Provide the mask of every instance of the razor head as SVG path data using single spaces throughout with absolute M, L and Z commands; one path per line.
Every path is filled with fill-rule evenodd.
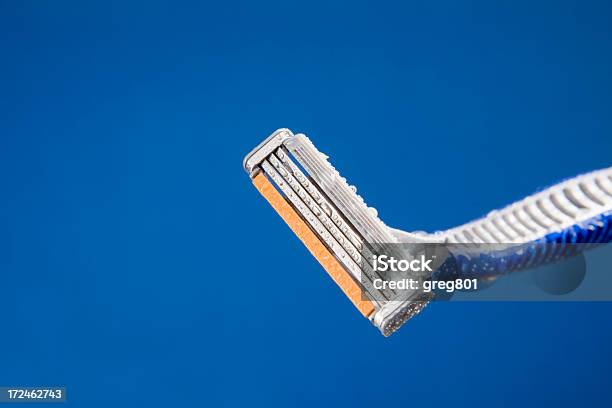
M 364 201 L 328 161 L 327 156 L 317 150 L 310 140 L 303 134 L 294 135 L 289 129 L 279 129 L 267 138 L 245 157 L 243 165 L 257 189 L 289 226 L 362 314 L 376 325 L 386 337 L 392 333 L 411 317 L 419 313 L 431 299 L 431 295 L 417 290 L 394 291 L 388 288 L 378 288 L 374 283 L 380 276 L 372 264 L 374 254 L 397 251 L 398 240 L 388 227 L 379 219 L 375 209 L 367 206 Z

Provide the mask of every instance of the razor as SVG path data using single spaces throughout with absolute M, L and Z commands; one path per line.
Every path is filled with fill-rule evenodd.
M 395 253 L 404 258 L 415 255 L 402 250 L 395 244 L 408 243 L 416 245 L 430 243 L 482 245 L 486 244 L 505 243 L 504 258 L 498 257 L 494 261 L 504 262 L 504 271 L 522 269 L 555 259 L 548 249 L 551 243 L 607 243 L 612 237 L 611 219 L 612 205 L 612 168 L 590 173 L 568 180 L 470 223 L 445 231 L 430 234 L 406 232 L 388 227 L 380 219 L 376 210 L 366 204 L 355 188 L 347 182 L 305 135 L 292 133 L 289 129 L 279 129 L 264 140 L 244 158 L 243 166 L 256 188 L 309 250 L 362 315 L 373 323 L 386 337 L 397 330 L 401 325 L 421 311 L 433 298 L 432 294 L 417 290 L 394 291 L 388 288 L 379 288 L 374 284 L 379 274 L 372 265 L 372 253 Z M 484 278 L 496 273 L 488 258 L 486 270 L 470 269 Z M 414 278 L 423 282 L 431 276 L 416 273 Z M 459 268 L 452 273 L 460 274 L 467 268 Z

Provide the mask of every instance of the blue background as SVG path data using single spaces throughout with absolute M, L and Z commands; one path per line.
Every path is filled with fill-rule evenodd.
M 407 230 L 440 230 L 474 218 L 565 177 L 612 164 L 612 10 L 608 2 L 300 2 L 97 2 L 0 2 L 0 385 L 66 385 L 71 406 L 304 406 L 611 406 L 612 303 L 437 303 L 386 340 L 355 309 L 251 185 L 241 166 L 243 156 L 278 126 L 307 133 L 389 224 Z

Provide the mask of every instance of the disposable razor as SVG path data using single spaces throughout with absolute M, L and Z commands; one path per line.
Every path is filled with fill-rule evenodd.
M 364 317 L 368 319 L 387 337 L 405 322 L 419 313 L 433 299 L 433 294 L 418 289 L 397 291 L 377 287 L 374 283 L 378 277 L 376 269 L 372 267 L 372 254 L 402 252 L 396 244 L 409 243 L 416 245 L 430 243 L 486 244 L 503 243 L 519 247 L 509 259 L 515 270 L 553 258 L 544 251 L 525 251 L 524 245 L 543 246 L 551 242 L 592 243 L 608 242 L 612 236 L 611 220 L 612 202 L 612 168 L 586 174 L 564 182 L 488 215 L 482 219 L 445 231 L 431 234 L 406 232 L 388 227 L 380 219 L 376 210 L 366 204 L 355 188 L 346 181 L 305 135 L 292 133 L 289 129 L 279 129 L 263 141 L 244 158 L 243 166 L 257 189 L 299 238 Z M 426 274 L 416 274 L 415 279 L 423 281 L 431 277 Z M 481 273 L 494 273 L 488 260 L 488 270 Z M 404 251 L 399 257 L 412 256 Z

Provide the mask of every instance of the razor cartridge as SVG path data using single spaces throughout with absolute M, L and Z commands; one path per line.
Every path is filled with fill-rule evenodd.
M 421 311 L 431 299 L 431 295 L 417 290 L 395 290 L 377 287 L 374 283 L 380 277 L 372 264 L 374 255 L 381 253 L 395 254 L 403 258 L 410 257 L 395 246 L 399 241 L 396 235 L 379 219 L 375 209 L 367 206 L 364 201 L 329 162 L 327 156 L 317 150 L 310 140 L 303 134 L 294 135 L 289 129 L 278 129 L 245 157 L 243 165 L 256 188 L 299 238 L 364 317 L 368 318 L 387 337 L 407 320 Z M 402 232 L 404 241 L 419 242 L 419 236 Z M 415 279 L 423 280 L 428 277 L 424 274 L 416 274 Z

